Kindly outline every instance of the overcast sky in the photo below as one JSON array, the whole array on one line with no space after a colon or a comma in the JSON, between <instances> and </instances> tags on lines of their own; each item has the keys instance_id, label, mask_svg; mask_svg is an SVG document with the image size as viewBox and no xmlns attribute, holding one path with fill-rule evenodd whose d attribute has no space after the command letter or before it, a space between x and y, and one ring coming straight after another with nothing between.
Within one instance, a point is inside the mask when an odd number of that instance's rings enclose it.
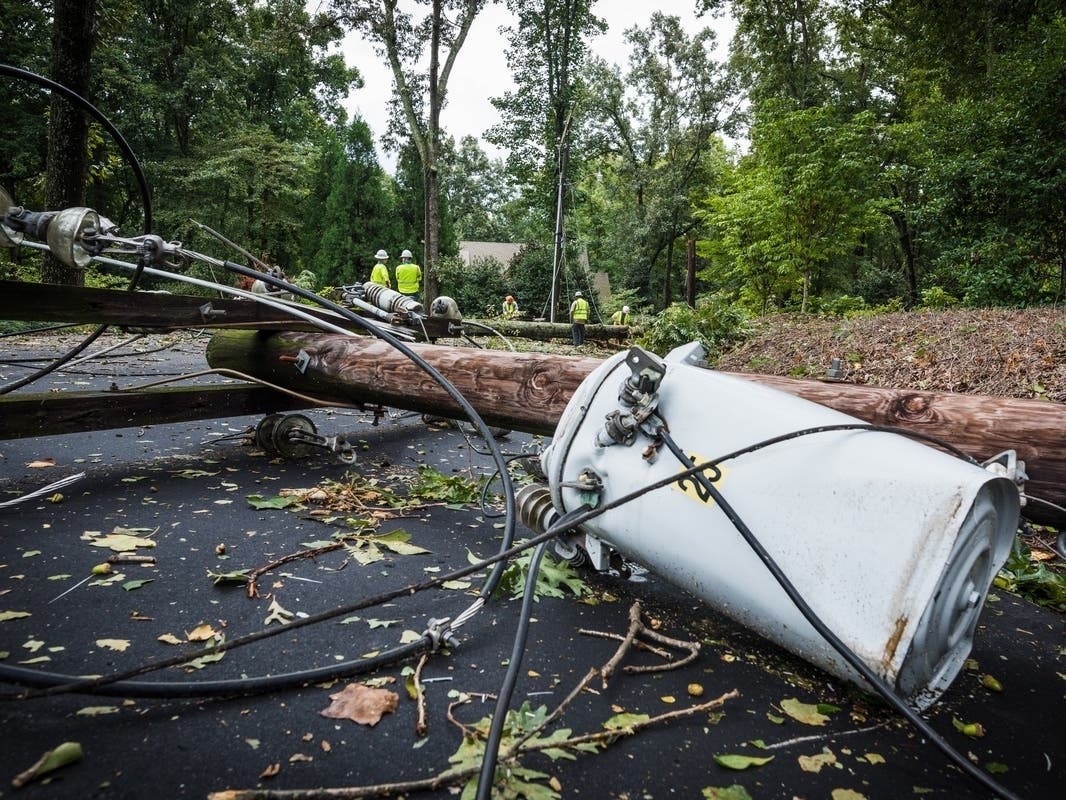
<instances>
[{"instance_id":1,"label":"overcast sky","mask_svg":"<svg viewBox=\"0 0 1066 800\"><path fill-rule=\"evenodd\" d=\"M502 2L490 3L476 18L464 45L459 53L448 84L448 103L442 113L441 126L458 139L465 135L472 135L482 140L482 147L492 156L501 155L483 141L483 133L500 119L489 99L503 93L513 86L505 58L506 40L499 32L499 27L511 24L513 17ZM595 54L624 68L628 61L628 52L623 39L623 32L634 25L646 27L654 10L680 17L690 35L704 27L713 27L717 33L720 58L725 58L733 29L732 21L695 17L695 0L658 0L656 6L631 0L600 0L592 9L608 23L608 32L592 41L591 49ZM364 88L353 91L344 104L349 113L357 112L368 122L378 144L379 157L388 170L394 169L395 157L382 152L379 141L387 123L387 107L391 96L392 76L387 63L376 56L372 48L359 36L351 34L341 44L348 65L358 67L364 79Z\"/></svg>"}]
</instances>

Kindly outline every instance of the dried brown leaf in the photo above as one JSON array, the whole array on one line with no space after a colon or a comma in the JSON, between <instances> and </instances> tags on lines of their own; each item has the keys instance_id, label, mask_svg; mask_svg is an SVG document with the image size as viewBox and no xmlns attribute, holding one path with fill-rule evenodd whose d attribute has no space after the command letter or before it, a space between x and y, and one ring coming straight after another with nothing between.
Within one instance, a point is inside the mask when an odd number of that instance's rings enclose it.
<instances>
[{"instance_id":1,"label":"dried brown leaf","mask_svg":"<svg viewBox=\"0 0 1066 800\"><path fill-rule=\"evenodd\" d=\"M376 725L386 713L394 712L398 706L399 695L391 690L367 687L359 682L346 685L342 691L330 695L332 702L330 706L319 712L322 716L339 719L348 719L361 724L372 726Z\"/></svg>"}]
</instances>

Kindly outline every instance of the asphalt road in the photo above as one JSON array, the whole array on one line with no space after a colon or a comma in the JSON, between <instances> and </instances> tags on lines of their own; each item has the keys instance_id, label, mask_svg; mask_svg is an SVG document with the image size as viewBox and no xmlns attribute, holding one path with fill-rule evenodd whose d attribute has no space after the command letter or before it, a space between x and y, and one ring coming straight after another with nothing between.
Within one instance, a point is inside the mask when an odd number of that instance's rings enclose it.
<instances>
[{"instance_id":1,"label":"asphalt road","mask_svg":"<svg viewBox=\"0 0 1066 800\"><path fill-rule=\"evenodd\" d=\"M294 462L272 458L238 436L258 420L242 418L0 442L0 501L82 470L86 477L60 492L0 511L0 666L70 675L106 675L170 657L203 655L198 629L228 640L270 629L283 633L225 653L219 660L143 676L178 686L168 694L195 692L207 682L274 676L329 668L397 647L407 632L422 633L433 618L453 617L471 604L487 570L449 588L436 588L294 630L283 625L457 569L500 548L501 521L476 504L424 504L398 515L353 507L329 525L312 509L256 509L249 496L274 497L282 490L357 483L366 502L365 480L405 495L423 465L463 480L493 472L481 441L394 410L376 422L370 413L321 410L310 413L323 434L342 434L357 447L358 461L350 468L325 454ZM530 752L520 759L535 787L525 797L698 798L738 785L753 799L982 798L991 796L878 700L752 635L659 577L638 572L636 578L582 573L588 597L543 597L536 603L512 706L556 708L591 668L608 662L619 642L582 631L624 634L634 600L657 633L702 646L696 659L682 667L654 673L616 673L604 687L598 678L567 705L559 721L541 735L564 727L563 737L603 731L604 722L623 712L656 720L570 759ZM521 600L495 598L458 632L459 643L433 654L423 666L427 730L416 732L418 707L405 690L407 660L367 674L225 697L151 697L79 693L11 700L26 687L4 671L0 707L0 796L34 798L193 798L228 789L288 790L350 787L429 779L448 769L468 727L489 715L509 660ZM988 597L969 666L925 716L948 742L1020 798L1061 798L1066 784L1066 628L1062 617L998 590ZM47 381L60 392L200 368L202 341L191 340L168 350L83 365ZM255 568L328 539L347 518L374 521L359 531L398 535L427 552L382 550L378 561L344 548L277 566L261 578L259 596L249 599L242 584L216 584L211 575ZM397 706L373 726L320 715L347 684L368 681L397 695ZM80 742L84 758L16 790L11 780L61 742ZM153 563L116 565L110 577L91 570L113 553L99 541L117 530L154 542L136 549ZM11 356L62 349L62 341L0 343ZM633 649L623 665L662 665L660 654ZM715 761L728 755L771 760L736 771ZM822 718L787 714L792 699L822 707ZM686 709L736 691L718 710L687 714ZM536 444L516 433L500 443L514 454ZM453 797L458 789L444 787L405 796ZM954 723L981 724L984 736L968 737ZM1 367L5 382L24 373L20 367ZM982 685L983 674L995 676L1002 692Z\"/></svg>"}]
</instances>

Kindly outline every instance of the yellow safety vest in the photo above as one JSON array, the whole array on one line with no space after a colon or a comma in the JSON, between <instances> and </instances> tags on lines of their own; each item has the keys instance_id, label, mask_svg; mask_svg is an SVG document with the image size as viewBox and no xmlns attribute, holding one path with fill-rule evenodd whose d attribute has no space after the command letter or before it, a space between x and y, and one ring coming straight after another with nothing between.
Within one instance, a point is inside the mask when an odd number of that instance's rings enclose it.
<instances>
[{"instance_id":1,"label":"yellow safety vest","mask_svg":"<svg viewBox=\"0 0 1066 800\"><path fill-rule=\"evenodd\" d=\"M370 277L370 282L388 287L391 286L391 282L387 266L383 263L377 262L372 269Z\"/></svg>"},{"instance_id":2,"label":"yellow safety vest","mask_svg":"<svg viewBox=\"0 0 1066 800\"><path fill-rule=\"evenodd\" d=\"M419 265L412 263L402 263L395 268L395 274L397 285L397 291L408 295L415 294L419 291L422 273Z\"/></svg>"},{"instance_id":3,"label":"yellow safety vest","mask_svg":"<svg viewBox=\"0 0 1066 800\"><path fill-rule=\"evenodd\" d=\"M571 310L572 321L576 323L580 322L582 323L587 322L588 318L589 306L588 302L583 298L578 298L572 303Z\"/></svg>"}]
</instances>

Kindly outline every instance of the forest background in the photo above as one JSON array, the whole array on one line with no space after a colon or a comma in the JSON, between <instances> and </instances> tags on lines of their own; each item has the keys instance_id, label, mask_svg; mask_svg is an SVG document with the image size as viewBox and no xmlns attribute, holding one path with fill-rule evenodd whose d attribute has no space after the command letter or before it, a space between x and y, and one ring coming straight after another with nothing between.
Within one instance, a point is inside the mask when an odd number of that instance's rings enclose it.
<instances>
[{"instance_id":1,"label":"forest background","mask_svg":"<svg viewBox=\"0 0 1066 800\"><path fill-rule=\"evenodd\" d=\"M450 137L447 82L453 60L477 57L465 33L487 0L336 0L308 5L298 0L54 0L0 0L0 49L7 64L59 79L82 67L85 94L125 135L154 188L154 231L202 252L232 256L195 223L205 223L315 289L366 280L374 250L411 248L427 270L427 293L452 295L470 317L495 311L508 292L530 316L546 316L557 264L556 304L564 310L574 289L592 290L586 263L609 276L613 293L593 310L602 317L628 303L646 325L711 339L774 311L838 315L921 308L1049 305L1061 302L1066 288L1066 18L1060 1L978 0L964 5L905 0L694 0L705 18L728 12L737 25L725 59L716 59L714 29L683 26L678 18L651 12L648 24L625 32L632 54L624 68L593 56L589 44L603 28L595 0L505 0L514 21L505 33L515 89L490 99L501 121L484 135L505 156L490 158L474 136ZM134 234L145 220L131 169L101 127L88 124L81 145L56 140L58 112L47 92L6 76L0 80L0 184L28 208L59 207L49 185L61 154L84 153L80 199ZM338 54L338 41L359 30L393 69L394 93L389 129L376 132L341 103L361 76ZM94 271L85 276L25 255L0 262L4 276L124 286L125 278ZM510 241L525 245L511 264L458 260L459 240ZM390 175L376 156L375 137L397 158Z\"/></svg>"}]
</instances>

